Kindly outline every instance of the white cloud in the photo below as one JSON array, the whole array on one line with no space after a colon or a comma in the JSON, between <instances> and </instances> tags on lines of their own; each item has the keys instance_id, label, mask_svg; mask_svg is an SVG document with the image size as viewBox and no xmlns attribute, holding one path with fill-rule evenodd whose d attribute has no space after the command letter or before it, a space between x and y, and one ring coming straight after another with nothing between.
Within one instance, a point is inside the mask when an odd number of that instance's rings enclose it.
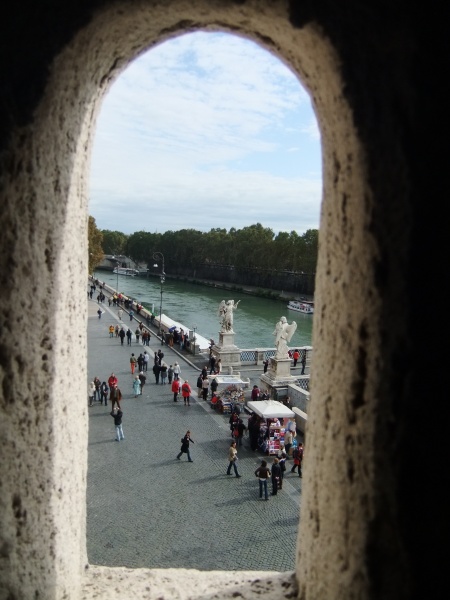
<instances>
[{"instance_id":1,"label":"white cloud","mask_svg":"<svg viewBox=\"0 0 450 600\"><path fill-rule=\"evenodd\" d=\"M92 164L90 210L100 228L132 233L139 230L164 232L169 229L192 228L208 232L212 227L241 228L258 222L276 232L297 230L300 234L311 228L318 228L322 182L321 177L320 135L308 96L294 75L279 61L252 42L225 34L195 33L162 44L133 62L112 86L104 101L97 125Z\"/></svg>"}]
</instances>

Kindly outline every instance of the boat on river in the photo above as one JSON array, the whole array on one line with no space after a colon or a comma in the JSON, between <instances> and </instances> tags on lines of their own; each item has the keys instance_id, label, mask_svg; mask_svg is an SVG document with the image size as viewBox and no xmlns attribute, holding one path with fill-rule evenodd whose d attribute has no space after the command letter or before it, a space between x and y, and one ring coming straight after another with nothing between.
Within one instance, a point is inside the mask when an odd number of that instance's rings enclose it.
<instances>
[{"instance_id":1,"label":"boat on river","mask_svg":"<svg viewBox=\"0 0 450 600\"><path fill-rule=\"evenodd\" d=\"M287 308L294 311L299 312L306 314L313 314L314 312L314 306L312 302L302 301L289 301Z\"/></svg>"},{"instance_id":2,"label":"boat on river","mask_svg":"<svg viewBox=\"0 0 450 600\"><path fill-rule=\"evenodd\" d=\"M117 267L117 266L113 269L113 273L116 274L128 276L135 276L139 274L139 271L135 269L122 267Z\"/></svg>"}]
</instances>

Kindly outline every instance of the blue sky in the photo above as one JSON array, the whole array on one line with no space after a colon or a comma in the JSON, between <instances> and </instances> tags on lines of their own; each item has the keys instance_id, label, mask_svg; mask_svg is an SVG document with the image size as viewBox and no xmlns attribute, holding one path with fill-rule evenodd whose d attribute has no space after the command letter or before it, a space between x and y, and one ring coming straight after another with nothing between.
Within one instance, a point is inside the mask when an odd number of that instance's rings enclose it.
<instances>
[{"instance_id":1,"label":"blue sky","mask_svg":"<svg viewBox=\"0 0 450 600\"><path fill-rule=\"evenodd\" d=\"M322 185L320 134L309 97L297 78L282 62L252 42L229 34L197 32L165 42L135 60L112 85L104 100L97 122L91 166L89 211L100 229L118 230L128 234L142 230L154 233L189 228L205 231L218 227L240 229L258 222L276 232L296 230L299 235L312 228L318 228Z\"/></svg>"}]
</instances>

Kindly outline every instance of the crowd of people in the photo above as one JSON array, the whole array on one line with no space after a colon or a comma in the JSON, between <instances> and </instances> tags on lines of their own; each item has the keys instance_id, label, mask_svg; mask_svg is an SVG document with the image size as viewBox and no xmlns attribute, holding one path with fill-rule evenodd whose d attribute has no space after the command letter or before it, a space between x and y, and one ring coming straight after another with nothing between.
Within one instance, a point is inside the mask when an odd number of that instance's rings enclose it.
<instances>
[{"instance_id":1,"label":"crowd of people","mask_svg":"<svg viewBox=\"0 0 450 600\"><path fill-rule=\"evenodd\" d=\"M230 476L233 470L236 479L242 476L238 467L238 448L243 448L244 437L248 437L250 450L267 453L267 440L270 423L251 412L246 425L237 403L233 409L229 422L232 439L227 453L228 465L225 473ZM302 477L303 444L294 445L295 431L287 427L283 446L277 456L273 456L271 466L265 459L254 473L259 479L259 497L268 500L267 482L271 480L273 497L282 489L286 465L292 449L293 465L289 472ZM111 408L109 413L113 419L115 431L115 441L124 441L122 395L117 376L112 372L108 379L103 381L97 376L88 384L88 400L90 408L96 402ZM178 402L180 395L185 406L191 406L192 390L189 380L181 378L181 369L177 360L168 365L164 360L164 351L160 348L154 352L152 369L156 384L171 386L174 402ZM150 331L139 320L134 335L135 345L131 328L120 324L124 315L119 296L113 297L113 302L118 308L117 315L120 322L116 325L109 324L106 332L109 337L119 339L122 346L127 337L127 346L148 347L151 337ZM210 376L221 374L221 360L214 355L211 344L209 363L204 365L197 379L197 396L205 400L217 394L219 384L217 378ZM145 348L142 352L130 352L129 361L132 378L132 391L135 398L143 395L146 383L150 354ZM183 454L187 455L188 462L193 462L190 451L190 444L194 443L189 429L181 440L180 453L175 457L180 461ZM265 391L261 392L258 386L254 385L251 392L251 399L264 399ZM176 330L172 330L169 344L172 348L174 343L180 343ZM133 308L126 307L131 320L135 319ZM99 304L104 301L99 293L98 300ZM294 362L300 357L295 356Z\"/></svg>"}]
</instances>

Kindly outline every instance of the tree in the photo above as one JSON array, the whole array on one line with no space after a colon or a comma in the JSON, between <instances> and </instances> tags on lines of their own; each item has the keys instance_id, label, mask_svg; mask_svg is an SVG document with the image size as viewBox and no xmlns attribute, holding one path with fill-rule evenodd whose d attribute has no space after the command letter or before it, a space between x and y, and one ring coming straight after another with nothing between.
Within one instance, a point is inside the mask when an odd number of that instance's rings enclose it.
<instances>
[{"instance_id":1,"label":"tree","mask_svg":"<svg viewBox=\"0 0 450 600\"><path fill-rule=\"evenodd\" d=\"M102 230L103 239L103 243L102 245L104 254L111 255L117 255L119 256L125 254L128 237L127 235L118 231Z\"/></svg>"},{"instance_id":2,"label":"tree","mask_svg":"<svg viewBox=\"0 0 450 600\"><path fill-rule=\"evenodd\" d=\"M92 216L89 216L88 223L88 271L93 274L96 267L104 260L104 254L102 246L103 238L102 232L97 228L95 220Z\"/></svg>"}]
</instances>

